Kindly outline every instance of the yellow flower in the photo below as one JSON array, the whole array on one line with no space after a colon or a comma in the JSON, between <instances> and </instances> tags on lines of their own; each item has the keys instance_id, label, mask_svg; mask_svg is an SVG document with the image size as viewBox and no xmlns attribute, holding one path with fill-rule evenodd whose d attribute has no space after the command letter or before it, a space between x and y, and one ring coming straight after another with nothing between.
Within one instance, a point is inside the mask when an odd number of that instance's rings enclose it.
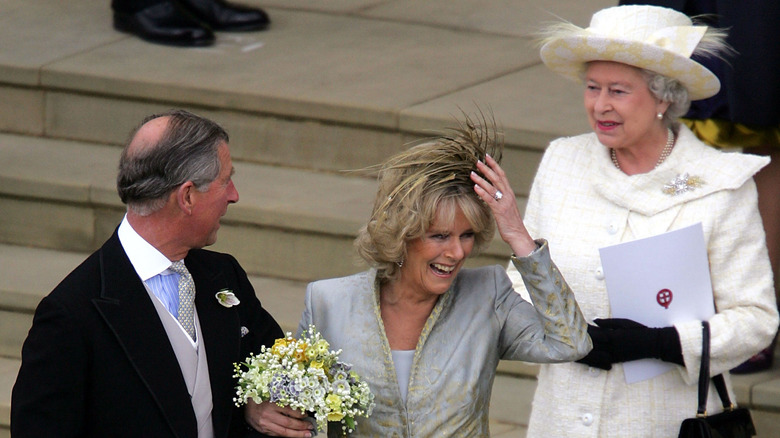
<instances>
[{"instance_id":1,"label":"yellow flower","mask_svg":"<svg viewBox=\"0 0 780 438\"><path fill-rule=\"evenodd\" d=\"M331 394L327 396L325 400L326 404L332 411L341 413L341 399L338 395L334 394Z\"/></svg>"},{"instance_id":2,"label":"yellow flower","mask_svg":"<svg viewBox=\"0 0 780 438\"><path fill-rule=\"evenodd\" d=\"M319 354L326 354L328 353L329 345L327 341L323 340L319 340L316 344L316 349Z\"/></svg>"},{"instance_id":3,"label":"yellow flower","mask_svg":"<svg viewBox=\"0 0 780 438\"><path fill-rule=\"evenodd\" d=\"M277 356L281 356L281 351L279 351L287 346L287 340L284 338L278 338L280 339L276 339L274 344L271 350L273 354Z\"/></svg>"},{"instance_id":4,"label":"yellow flower","mask_svg":"<svg viewBox=\"0 0 780 438\"><path fill-rule=\"evenodd\" d=\"M322 361L312 361L310 365L311 368L315 368L322 369L324 364L323 363Z\"/></svg>"},{"instance_id":5,"label":"yellow flower","mask_svg":"<svg viewBox=\"0 0 780 438\"><path fill-rule=\"evenodd\" d=\"M340 421L346 416L342 413L330 412L327 416L328 421L337 422L335 421Z\"/></svg>"}]
</instances>

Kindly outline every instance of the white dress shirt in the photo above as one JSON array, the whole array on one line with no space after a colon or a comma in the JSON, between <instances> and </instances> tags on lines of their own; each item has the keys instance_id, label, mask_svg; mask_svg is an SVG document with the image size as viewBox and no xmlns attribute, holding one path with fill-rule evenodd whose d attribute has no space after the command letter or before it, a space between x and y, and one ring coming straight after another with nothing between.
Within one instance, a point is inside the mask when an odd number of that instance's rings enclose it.
<instances>
[{"instance_id":1,"label":"white dress shirt","mask_svg":"<svg viewBox=\"0 0 780 438\"><path fill-rule=\"evenodd\" d=\"M179 274L168 269L173 262L141 237L130 225L125 214L118 230L118 237L123 248L136 272L144 284L169 312L172 318L178 322L178 308L179 304L178 289ZM197 347L197 339L192 344ZM179 325L184 332L183 327Z\"/></svg>"}]
</instances>

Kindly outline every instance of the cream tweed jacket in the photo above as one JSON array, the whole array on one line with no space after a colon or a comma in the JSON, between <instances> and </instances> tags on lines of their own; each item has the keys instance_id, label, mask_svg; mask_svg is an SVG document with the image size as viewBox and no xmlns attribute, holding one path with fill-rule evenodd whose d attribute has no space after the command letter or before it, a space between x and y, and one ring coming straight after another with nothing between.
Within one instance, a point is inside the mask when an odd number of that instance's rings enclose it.
<instances>
[{"instance_id":1,"label":"cream tweed jacket","mask_svg":"<svg viewBox=\"0 0 780 438\"><path fill-rule=\"evenodd\" d=\"M711 371L713 375L726 372L769 344L778 327L778 315L773 292L773 282L761 219L757 207L757 193L752 176L769 162L767 158L719 151L704 145L685 126L680 126L676 145L668 159L653 171L629 177L613 166L607 148L599 143L595 133L559 139L551 143L542 160L528 201L525 222L531 236L549 239L552 257L574 292L586 319L609 318L611 314L598 248L655 235L701 222L707 247L717 315L711 318ZM625 383L622 365L617 364L608 372L577 363L543 365L540 370L527 437L676 437L682 420L695 414L697 403L696 387L701 351L701 326L698 320L677 325L685 364L655 378L629 385ZM703 181L702 186L675 196L663 192L663 186L684 173ZM711 387L708 412L720 412L718 397ZM523 293L523 284L511 264L508 270L515 288Z\"/></svg>"}]
</instances>

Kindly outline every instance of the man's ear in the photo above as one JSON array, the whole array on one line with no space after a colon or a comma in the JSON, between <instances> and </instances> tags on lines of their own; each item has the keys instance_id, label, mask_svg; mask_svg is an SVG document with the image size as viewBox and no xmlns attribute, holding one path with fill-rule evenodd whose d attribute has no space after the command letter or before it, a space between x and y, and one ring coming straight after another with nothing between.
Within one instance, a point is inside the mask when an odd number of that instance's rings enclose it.
<instances>
[{"instance_id":1,"label":"man's ear","mask_svg":"<svg viewBox=\"0 0 780 438\"><path fill-rule=\"evenodd\" d=\"M179 207L185 214L190 215L193 209L195 201L194 195L195 189L194 183L192 181L188 181L183 184L174 192L174 196L176 196L176 200Z\"/></svg>"}]
</instances>

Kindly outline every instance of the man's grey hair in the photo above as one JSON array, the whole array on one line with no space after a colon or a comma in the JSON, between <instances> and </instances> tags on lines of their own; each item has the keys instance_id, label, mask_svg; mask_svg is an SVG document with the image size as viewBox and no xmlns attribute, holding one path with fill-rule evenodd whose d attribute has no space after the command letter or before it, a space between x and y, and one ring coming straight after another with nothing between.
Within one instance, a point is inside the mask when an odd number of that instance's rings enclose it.
<instances>
[{"instance_id":1,"label":"man's grey hair","mask_svg":"<svg viewBox=\"0 0 780 438\"><path fill-rule=\"evenodd\" d=\"M219 146L230 141L227 132L215 122L184 110L172 110L146 117L131 133L120 159L117 180L117 190L122 201L135 213L144 216L154 213L164 206L171 192L188 181L192 181L198 191L206 191L220 173ZM157 143L128 153L129 146L142 126L150 121L162 117L169 117L166 130Z\"/></svg>"}]
</instances>

